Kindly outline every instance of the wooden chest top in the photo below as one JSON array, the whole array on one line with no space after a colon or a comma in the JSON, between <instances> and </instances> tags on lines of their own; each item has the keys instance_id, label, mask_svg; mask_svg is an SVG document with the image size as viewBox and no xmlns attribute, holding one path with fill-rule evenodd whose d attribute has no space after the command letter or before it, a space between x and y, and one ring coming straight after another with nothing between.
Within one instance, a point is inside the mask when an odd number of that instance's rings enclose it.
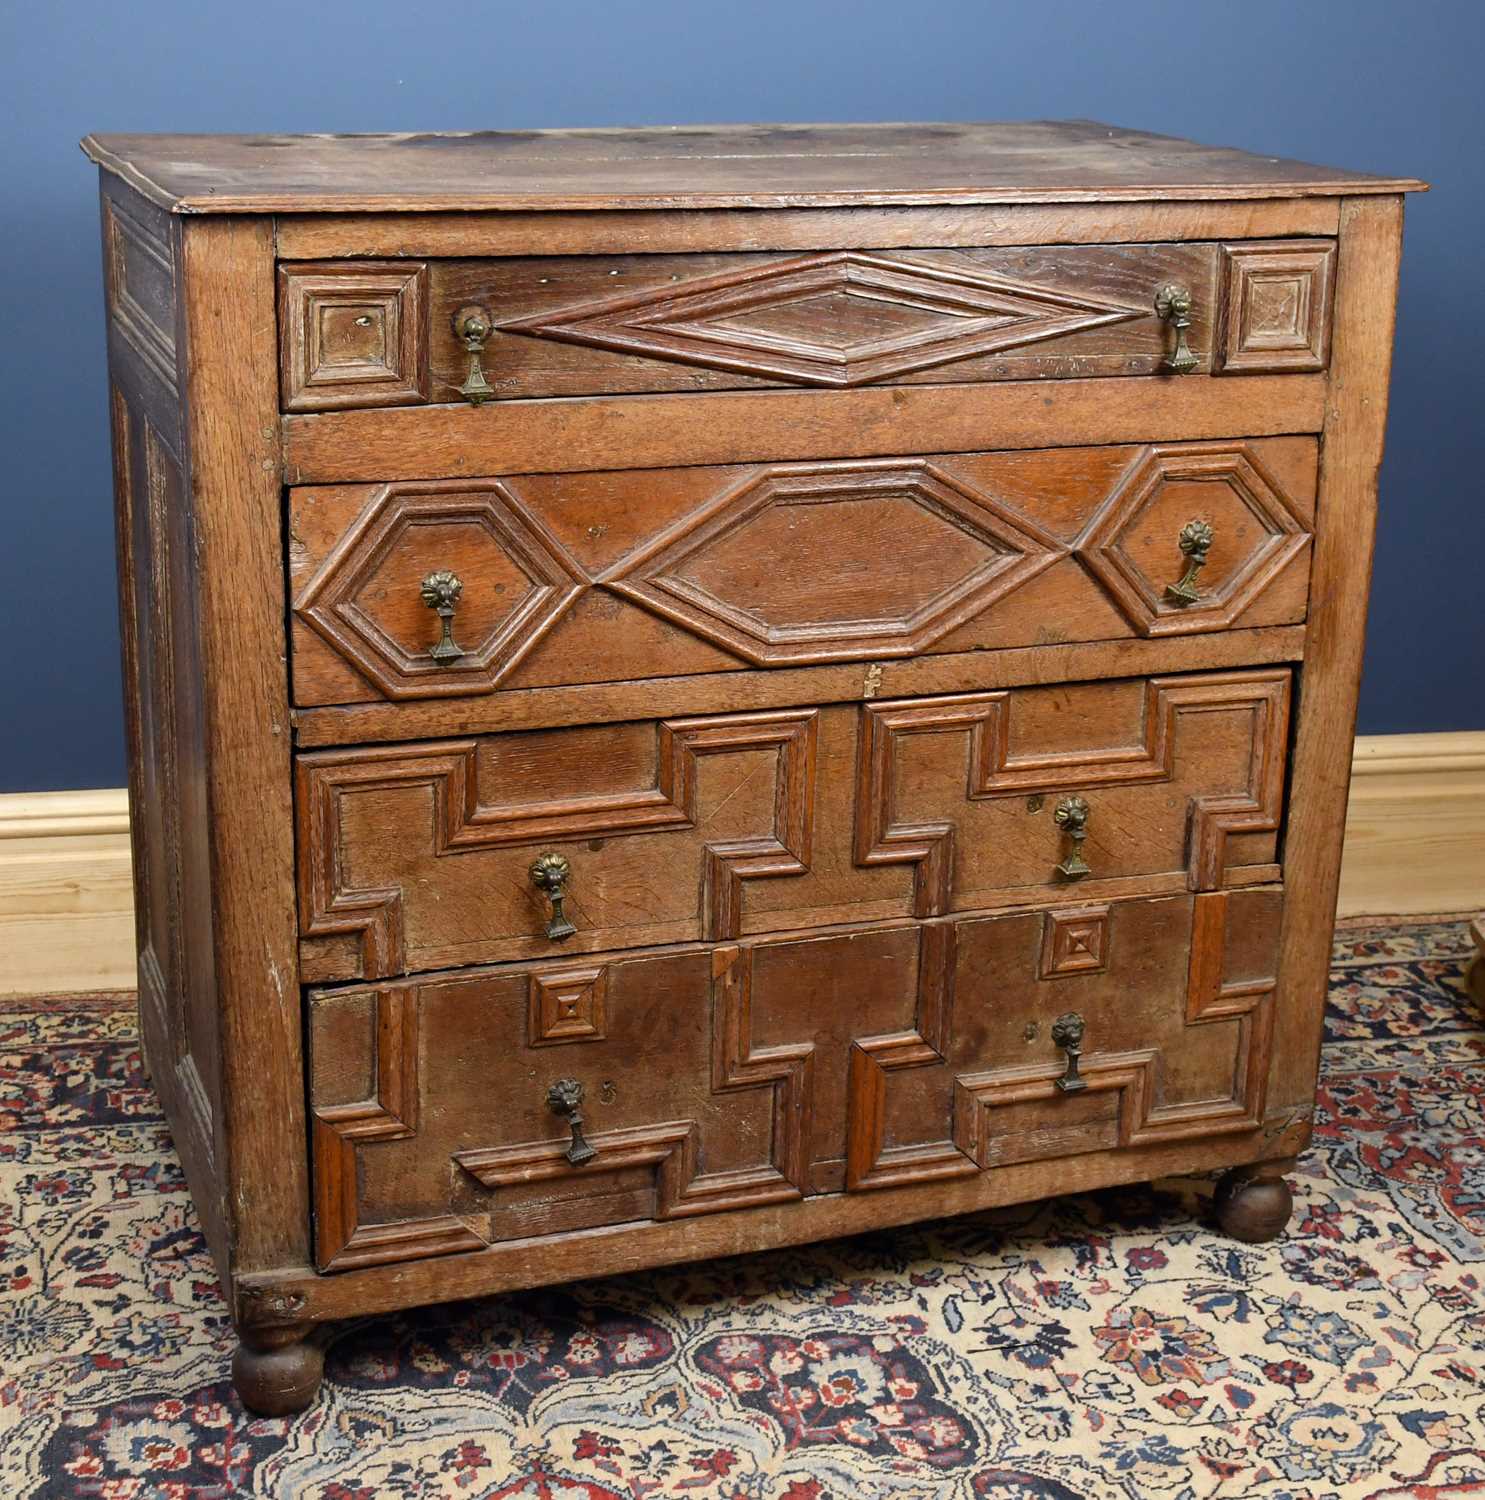
<instances>
[{"instance_id":1,"label":"wooden chest top","mask_svg":"<svg viewBox=\"0 0 1485 1500\"><path fill-rule=\"evenodd\" d=\"M362 135L89 135L82 144L88 155L149 199L179 213L245 213L798 207L1251 199L1392 193L1422 189L1416 180L1384 178L1084 121L989 123L677 126L652 128Z\"/></svg>"}]
</instances>

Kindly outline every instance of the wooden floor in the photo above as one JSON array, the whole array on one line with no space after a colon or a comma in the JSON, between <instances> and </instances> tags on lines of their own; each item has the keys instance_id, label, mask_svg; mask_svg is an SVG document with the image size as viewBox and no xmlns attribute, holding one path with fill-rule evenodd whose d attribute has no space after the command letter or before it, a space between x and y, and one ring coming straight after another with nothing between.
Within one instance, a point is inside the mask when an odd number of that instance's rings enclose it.
<instances>
[{"instance_id":1,"label":"wooden floor","mask_svg":"<svg viewBox=\"0 0 1485 1500\"><path fill-rule=\"evenodd\" d=\"M0 796L0 994L70 993L132 987L135 979L126 796L122 789ZM1367 737L1357 740L1340 896L1341 916L1414 914L1485 909L1485 731Z\"/></svg>"}]
</instances>

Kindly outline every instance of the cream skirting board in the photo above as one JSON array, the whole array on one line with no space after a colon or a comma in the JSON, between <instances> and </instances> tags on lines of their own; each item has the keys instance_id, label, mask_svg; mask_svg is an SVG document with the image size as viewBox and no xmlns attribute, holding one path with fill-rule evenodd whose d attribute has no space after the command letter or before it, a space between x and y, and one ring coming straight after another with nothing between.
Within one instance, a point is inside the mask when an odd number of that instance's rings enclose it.
<instances>
[{"instance_id":1,"label":"cream skirting board","mask_svg":"<svg viewBox=\"0 0 1485 1500\"><path fill-rule=\"evenodd\" d=\"M0 795L0 994L45 994L132 987L134 983L134 932L126 791L121 789Z\"/></svg>"},{"instance_id":2,"label":"cream skirting board","mask_svg":"<svg viewBox=\"0 0 1485 1500\"><path fill-rule=\"evenodd\" d=\"M1342 915L1433 913L1485 909L1485 731L1363 737L1356 742L1341 882L1340 911Z\"/></svg>"},{"instance_id":3,"label":"cream skirting board","mask_svg":"<svg viewBox=\"0 0 1485 1500\"><path fill-rule=\"evenodd\" d=\"M133 987L134 939L125 792L120 788L94 791L0 795L0 994L57 993ZM1485 731L1365 737L1357 741L1340 897L1341 915L1432 913L1485 908Z\"/></svg>"}]
</instances>

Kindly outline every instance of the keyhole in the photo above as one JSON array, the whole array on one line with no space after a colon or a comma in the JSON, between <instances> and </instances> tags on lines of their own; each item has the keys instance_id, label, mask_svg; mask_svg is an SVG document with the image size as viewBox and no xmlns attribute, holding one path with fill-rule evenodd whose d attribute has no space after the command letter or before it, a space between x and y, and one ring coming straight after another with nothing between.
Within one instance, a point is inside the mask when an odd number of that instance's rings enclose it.
<instances>
[{"instance_id":1,"label":"keyhole","mask_svg":"<svg viewBox=\"0 0 1485 1500\"><path fill-rule=\"evenodd\" d=\"M617 1086L613 1080L604 1080L601 1085L599 1093L599 1101L606 1104L613 1103L617 1095Z\"/></svg>"}]
</instances>

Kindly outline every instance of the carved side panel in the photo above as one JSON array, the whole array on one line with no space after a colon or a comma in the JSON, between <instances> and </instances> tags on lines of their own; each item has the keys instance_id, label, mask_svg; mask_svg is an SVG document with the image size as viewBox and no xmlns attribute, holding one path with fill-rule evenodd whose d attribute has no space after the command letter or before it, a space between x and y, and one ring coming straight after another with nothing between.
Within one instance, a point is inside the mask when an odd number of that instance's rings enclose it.
<instances>
[{"instance_id":1,"label":"carved side panel","mask_svg":"<svg viewBox=\"0 0 1485 1500\"><path fill-rule=\"evenodd\" d=\"M1223 311L1218 342L1220 368L1225 374L1323 370L1329 360L1332 290L1336 252L1334 240L1257 242L1222 246Z\"/></svg>"},{"instance_id":2,"label":"carved side panel","mask_svg":"<svg viewBox=\"0 0 1485 1500\"><path fill-rule=\"evenodd\" d=\"M168 217L116 189L103 199L104 250L110 319L111 414L131 810L141 1029L154 1085L164 1102L218 1261L225 1255L224 1215L217 1193L221 1060L213 962L207 798L204 777L204 716L199 694L202 666L195 569L195 524L180 433L175 335L176 239Z\"/></svg>"},{"instance_id":3,"label":"carved side panel","mask_svg":"<svg viewBox=\"0 0 1485 1500\"><path fill-rule=\"evenodd\" d=\"M106 195L102 201L104 276L111 324L168 391L177 391L176 318L176 260L174 232L148 204Z\"/></svg>"}]
</instances>

